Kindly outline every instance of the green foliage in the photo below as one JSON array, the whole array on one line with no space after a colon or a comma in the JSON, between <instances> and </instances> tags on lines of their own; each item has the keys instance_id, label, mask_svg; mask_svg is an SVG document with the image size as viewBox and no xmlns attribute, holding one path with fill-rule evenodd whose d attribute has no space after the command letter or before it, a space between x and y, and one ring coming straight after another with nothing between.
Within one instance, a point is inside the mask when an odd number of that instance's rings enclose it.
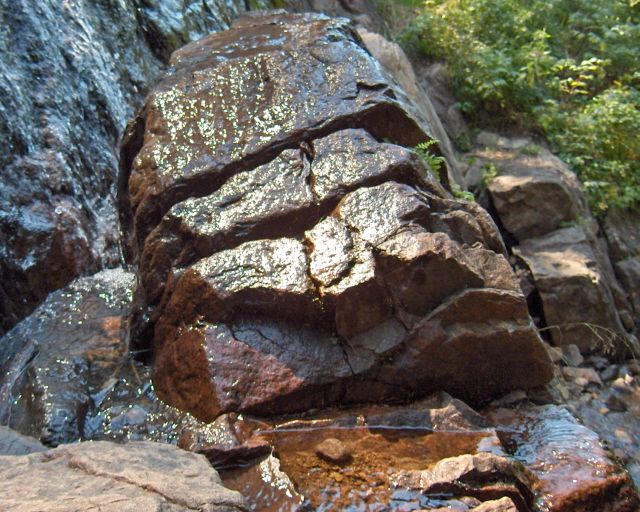
<instances>
[{"instance_id":1,"label":"green foliage","mask_svg":"<svg viewBox=\"0 0 640 512\"><path fill-rule=\"evenodd\" d=\"M545 134L555 150L572 166L584 184L592 206L597 213L612 207L631 207L640 204L640 96L640 0L608 0L604 2L589 0L426 0L413 7L412 21L399 35L400 42L410 51L417 51L434 60L445 60L460 106L470 119L480 124L511 123Z\"/></svg>"},{"instance_id":2,"label":"green foliage","mask_svg":"<svg viewBox=\"0 0 640 512\"><path fill-rule=\"evenodd\" d=\"M475 197L473 193L469 191L462 189L459 185L454 183L451 188L452 188L452 192L455 198L471 202L475 202Z\"/></svg>"},{"instance_id":3,"label":"green foliage","mask_svg":"<svg viewBox=\"0 0 640 512\"><path fill-rule=\"evenodd\" d=\"M439 180L441 180L440 171L445 160L442 156L436 155L431 151L431 146L438 144L439 140L433 139L418 144L413 148L433 172L437 175ZM472 202L475 202L475 197L473 193L462 189L459 185L453 184L451 188L453 194L456 198Z\"/></svg>"},{"instance_id":4,"label":"green foliage","mask_svg":"<svg viewBox=\"0 0 640 512\"><path fill-rule=\"evenodd\" d=\"M432 139L427 141L419 143L413 148L429 167L438 177L440 180L440 171L445 160L442 156L436 155L431 152L431 146L438 144L439 140Z\"/></svg>"},{"instance_id":5,"label":"green foliage","mask_svg":"<svg viewBox=\"0 0 640 512\"><path fill-rule=\"evenodd\" d=\"M486 190L489 185L498 175L498 170L495 164L487 163L482 166L481 171L481 181L480 186L481 190Z\"/></svg>"}]
</instances>

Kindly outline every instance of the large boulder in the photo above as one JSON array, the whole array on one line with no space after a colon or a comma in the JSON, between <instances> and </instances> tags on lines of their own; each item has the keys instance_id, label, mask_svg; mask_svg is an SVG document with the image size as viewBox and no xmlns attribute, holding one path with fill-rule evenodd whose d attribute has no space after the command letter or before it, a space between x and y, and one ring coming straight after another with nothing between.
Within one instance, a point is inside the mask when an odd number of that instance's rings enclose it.
<instances>
[{"instance_id":1,"label":"large boulder","mask_svg":"<svg viewBox=\"0 0 640 512\"><path fill-rule=\"evenodd\" d=\"M481 206L454 199L423 161L407 147L430 138L428 125L363 48L348 22L317 15L290 15L280 12L242 18L227 32L211 35L174 53L168 75L149 96L146 106L130 126L124 145L120 190L121 218L128 233L127 253L141 273L133 319L133 342L143 349L153 339L154 384L163 399L206 420L230 411L277 414L333 404L407 398L442 388L478 402L507 390L541 385L551 377L550 362L533 327L495 226Z\"/></svg>"},{"instance_id":2,"label":"large boulder","mask_svg":"<svg viewBox=\"0 0 640 512\"><path fill-rule=\"evenodd\" d=\"M0 492L3 497L3 507L8 510L19 511L47 510L53 512L68 512L96 508L107 511L134 511L139 512L204 510L214 512L239 512L247 509L242 494L224 487L217 472L211 467L204 456L183 451L173 446L149 442L136 442L120 445L103 441L68 445L44 452L18 456L0 456Z\"/></svg>"}]
</instances>

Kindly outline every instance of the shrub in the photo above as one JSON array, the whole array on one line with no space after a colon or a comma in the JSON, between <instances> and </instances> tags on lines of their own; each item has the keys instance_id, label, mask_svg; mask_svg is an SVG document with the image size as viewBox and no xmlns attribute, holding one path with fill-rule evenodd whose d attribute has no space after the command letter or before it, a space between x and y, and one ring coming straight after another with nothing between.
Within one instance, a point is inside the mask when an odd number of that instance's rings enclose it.
<instances>
[{"instance_id":1,"label":"shrub","mask_svg":"<svg viewBox=\"0 0 640 512\"><path fill-rule=\"evenodd\" d=\"M640 132L639 128L640 44L640 2L636 0L610 0L603 2L588 0L427 0L423 2L403 0L397 9L414 9L410 22L397 36L408 51L419 52L434 60L445 60L460 106L472 122L485 125L508 123L545 134L553 147L572 167L582 181L594 211L600 213L611 207L631 207L640 204ZM392 0L377 0L388 4Z\"/></svg>"}]
</instances>

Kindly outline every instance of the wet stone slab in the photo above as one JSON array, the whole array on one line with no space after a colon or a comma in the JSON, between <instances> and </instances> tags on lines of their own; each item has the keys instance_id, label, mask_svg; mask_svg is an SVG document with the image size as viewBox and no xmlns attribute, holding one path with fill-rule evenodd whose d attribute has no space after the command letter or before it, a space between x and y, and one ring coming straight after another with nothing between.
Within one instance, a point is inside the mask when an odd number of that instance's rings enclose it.
<instances>
[{"instance_id":1,"label":"wet stone slab","mask_svg":"<svg viewBox=\"0 0 640 512\"><path fill-rule=\"evenodd\" d=\"M499 437L507 450L536 476L537 482L533 488L536 496L535 506L541 510L551 512L568 512L576 510L589 510L625 512L638 510L640 499L628 473L613 461L595 432L580 424L565 408L550 405L538 407L525 407L517 410L500 409L489 412L488 416L496 425Z\"/></svg>"}]
</instances>

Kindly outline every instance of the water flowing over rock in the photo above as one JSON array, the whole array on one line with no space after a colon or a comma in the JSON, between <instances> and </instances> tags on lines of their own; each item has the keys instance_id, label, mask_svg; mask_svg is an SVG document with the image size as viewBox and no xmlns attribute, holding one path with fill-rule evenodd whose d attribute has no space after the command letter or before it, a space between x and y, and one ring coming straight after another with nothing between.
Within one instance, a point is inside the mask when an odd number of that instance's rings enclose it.
<instances>
[{"instance_id":1,"label":"water flowing over rock","mask_svg":"<svg viewBox=\"0 0 640 512\"><path fill-rule=\"evenodd\" d=\"M245 8L245 2L238 0L131 0L100 2L81 0L2 0L0 31L0 159L3 179L0 188L0 334L29 313L51 292L64 286L79 275L86 275L119 262L117 215L114 196L118 163L116 148L126 123L140 104L149 85L156 80L169 54L179 46L211 31L227 28L233 18Z\"/></svg>"},{"instance_id":2,"label":"water flowing over rock","mask_svg":"<svg viewBox=\"0 0 640 512\"><path fill-rule=\"evenodd\" d=\"M123 144L119 199L129 258L138 265L141 278L133 320L135 344L143 348L152 327L154 384L167 402L209 420L230 411L276 414L335 404L407 398L443 388L477 402L507 390L541 385L551 377L550 362L536 334L493 221L480 206L453 199L420 158L406 147L430 138L428 124L368 54L346 20L276 12L240 18L229 31L207 37L172 54L169 73L151 93L141 114L130 124Z\"/></svg>"},{"instance_id":3,"label":"water flowing over rock","mask_svg":"<svg viewBox=\"0 0 640 512\"><path fill-rule=\"evenodd\" d=\"M498 409L489 413L489 417L495 424L503 444L538 480L532 487L535 492L537 509L552 512L566 512L595 510L617 512L636 511L640 505L640 500L628 473L615 464L595 433L581 424L564 408L550 405L541 407L524 407L518 410Z\"/></svg>"}]
</instances>

